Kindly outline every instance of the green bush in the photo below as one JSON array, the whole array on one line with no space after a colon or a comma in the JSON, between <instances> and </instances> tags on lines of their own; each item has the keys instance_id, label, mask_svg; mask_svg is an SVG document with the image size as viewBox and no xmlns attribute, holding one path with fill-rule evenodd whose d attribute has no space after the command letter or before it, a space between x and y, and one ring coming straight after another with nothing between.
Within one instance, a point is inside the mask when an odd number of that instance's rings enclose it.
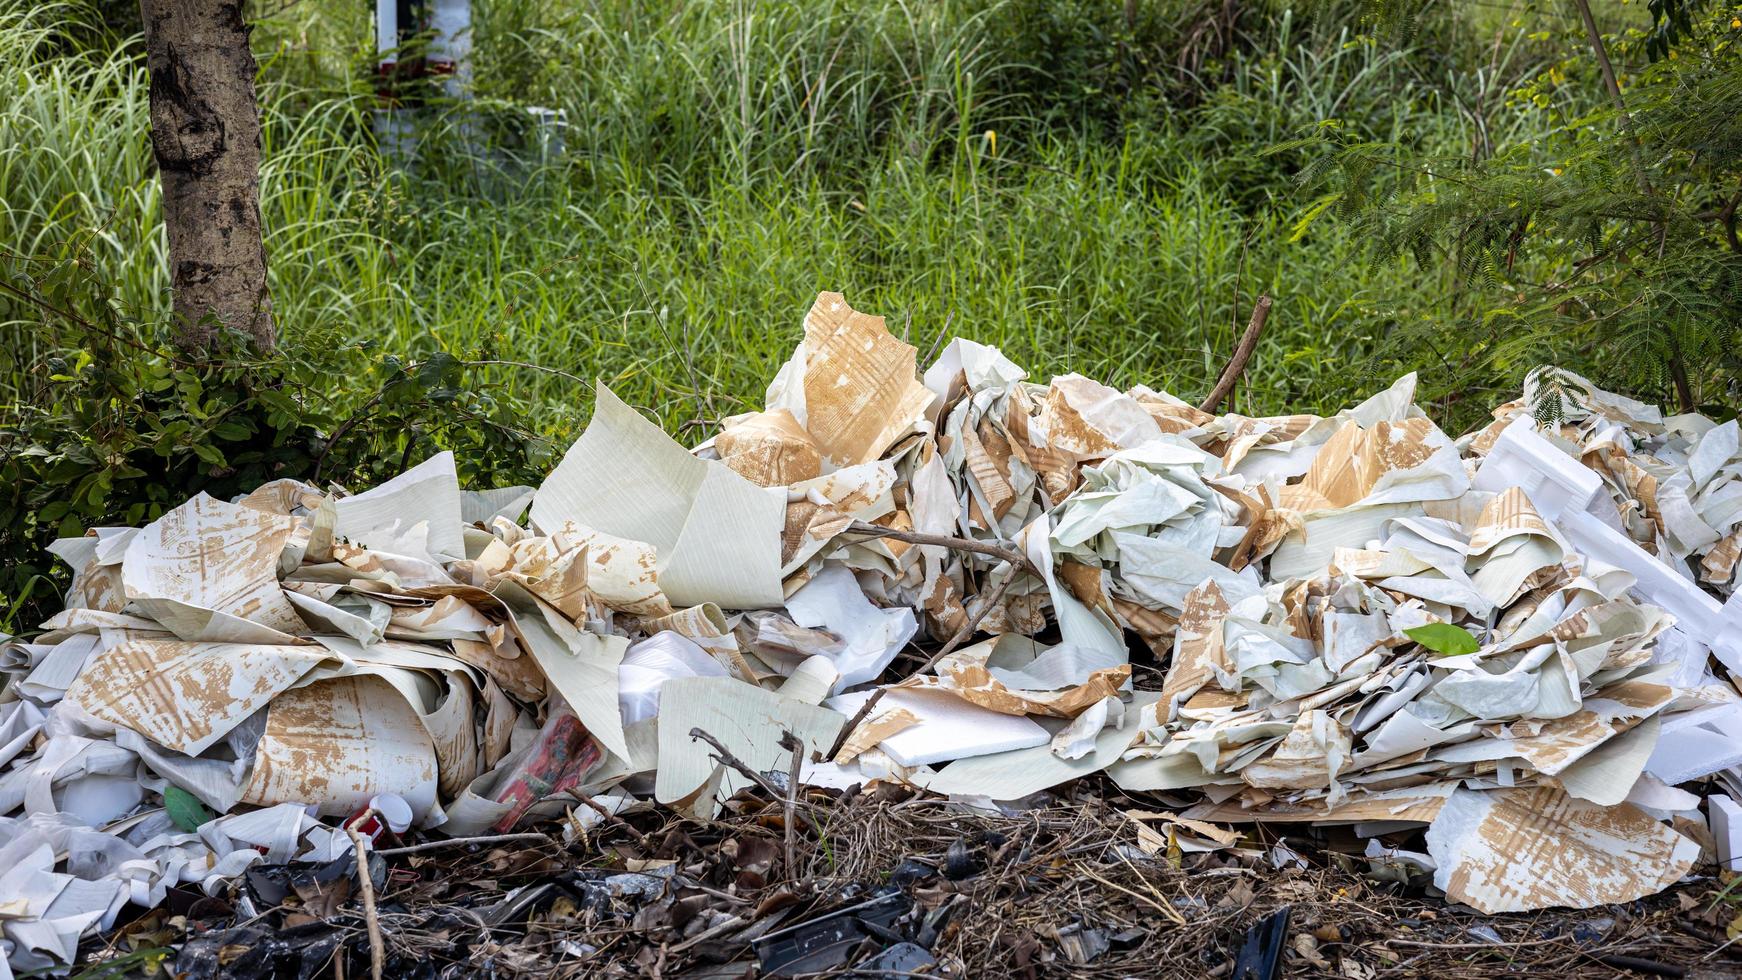
<instances>
[{"instance_id":1,"label":"green bush","mask_svg":"<svg viewBox=\"0 0 1742 980\"><path fill-rule=\"evenodd\" d=\"M1589 33L1579 18L1535 20L1528 41L1539 49L1537 68L1497 94L1516 114L1538 116L1544 129L1539 138L1478 145L1475 152L1437 153L1405 135L1373 137L1354 127L1324 124L1311 137L1288 145L1288 153L1327 148L1301 174L1320 199L1310 214L1343 216L1370 242L1376 267L1437 269L1452 279L1450 302L1397 335L1379 354L1404 359L1425 348L1434 351L1442 377L1459 387L1517 374L1540 362L1568 361L1608 384L1678 408L1728 418L1742 397L1742 242L1736 237L1742 181L1742 20L1725 4L1678 4L1673 46L1649 13L1608 33L1602 45L1622 73L1612 94L1600 71Z\"/></svg>"},{"instance_id":2,"label":"green bush","mask_svg":"<svg viewBox=\"0 0 1742 980\"><path fill-rule=\"evenodd\" d=\"M372 346L313 336L264 356L253 353L241 335L231 335L207 361L192 362L154 329L122 316L105 283L81 261L29 262L14 258L0 267L0 291L41 314L33 349L0 353L0 367L11 381L12 397L0 410L0 632L31 626L55 606L55 591L66 575L43 549L56 537L80 535L93 526L143 524L199 491L229 499L280 477L363 488L390 477L440 448L454 448L462 478L475 487L535 480L549 467L549 444L520 427L524 406L478 383L469 364L443 352L409 364Z\"/></svg>"}]
</instances>

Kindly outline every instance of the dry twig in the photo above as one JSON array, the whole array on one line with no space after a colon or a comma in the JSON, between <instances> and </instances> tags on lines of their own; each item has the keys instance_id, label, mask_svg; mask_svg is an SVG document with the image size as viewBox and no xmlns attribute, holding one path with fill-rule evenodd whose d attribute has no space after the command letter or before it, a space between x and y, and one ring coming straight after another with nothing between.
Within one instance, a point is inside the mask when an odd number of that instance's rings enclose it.
<instances>
[{"instance_id":1,"label":"dry twig","mask_svg":"<svg viewBox=\"0 0 1742 980\"><path fill-rule=\"evenodd\" d=\"M795 816L797 808L797 797L803 758L802 752L803 744L791 731L784 731L779 745L792 753L784 810L784 838L786 873L792 877L797 877L797 868L795 844Z\"/></svg>"},{"instance_id":2,"label":"dry twig","mask_svg":"<svg viewBox=\"0 0 1742 980\"><path fill-rule=\"evenodd\" d=\"M369 866L367 842L355 827L373 817L375 812L371 807L345 825L345 831L353 843L358 878L363 904L371 955L371 980L382 980L385 961L385 949L376 904L373 884Z\"/></svg>"},{"instance_id":3,"label":"dry twig","mask_svg":"<svg viewBox=\"0 0 1742 980\"><path fill-rule=\"evenodd\" d=\"M1255 348L1272 306L1272 300L1266 295L1261 295L1255 304L1250 321L1231 358L1210 393L1199 406L1201 411L1212 413L1229 393L1241 375Z\"/></svg>"},{"instance_id":4,"label":"dry twig","mask_svg":"<svg viewBox=\"0 0 1742 980\"><path fill-rule=\"evenodd\" d=\"M935 546L987 556L1013 564L1038 576L1040 572L1033 565L1025 553L1013 548L966 538L895 529L856 520L845 532L875 537L883 537L914 544Z\"/></svg>"},{"instance_id":5,"label":"dry twig","mask_svg":"<svg viewBox=\"0 0 1742 980\"><path fill-rule=\"evenodd\" d=\"M739 759L716 738L699 727L694 727L689 733L691 738L703 740L711 746L720 762L731 767L750 779L767 794L772 801L782 798L780 790L767 777ZM813 832L818 832L818 827L808 813L798 812L797 817L803 820Z\"/></svg>"},{"instance_id":6,"label":"dry twig","mask_svg":"<svg viewBox=\"0 0 1742 980\"><path fill-rule=\"evenodd\" d=\"M552 842L547 834L540 833L511 833L511 834L448 838L411 845L374 851L381 856L386 857L414 854L448 847L481 844L501 844L525 841Z\"/></svg>"}]
</instances>

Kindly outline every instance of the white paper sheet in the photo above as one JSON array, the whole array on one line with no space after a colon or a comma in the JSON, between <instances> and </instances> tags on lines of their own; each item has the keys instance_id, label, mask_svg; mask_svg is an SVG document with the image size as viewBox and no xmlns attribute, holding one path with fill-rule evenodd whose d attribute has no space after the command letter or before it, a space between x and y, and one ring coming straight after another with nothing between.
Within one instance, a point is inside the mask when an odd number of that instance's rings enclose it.
<instances>
[{"instance_id":1,"label":"white paper sheet","mask_svg":"<svg viewBox=\"0 0 1742 980\"><path fill-rule=\"evenodd\" d=\"M670 681L682 677L727 677L728 672L694 643L675 632L663 631L629 646L618 668L619 700L625 727L658 716L661 688Z\"/></svg>"},{"instance_id":2,"label":"white paper sheet","mask_svg":"<svg viewBox=\"0 0 1742 980\"><path fill-rule=\"evenodd\" d=\"M1103 770L1116 761L1138 736L1140 720L1147 715L1152 717L1151 707L1159 697L1159 692L1137 692L1125 711L1123 727L1107 727L1096 737L1094 752L1078 759L1063 759L1053 753L1050 745L1042 744L1035 747L956 761L923 782L925 789L945 794L984 796L1000 801L1015 800L1075 778Z\"/></svg>"},{"instance_id":3,"label":"white paper sheet","mask_svg":"<svg viewBox=\"0 0 1742 980\"><path fill-rule=\"evenodd\" d=\"M328 658L325 650L317 646L276 646L176 641L134 641L102 653L68 690L68 699L96 717L135 730L167 748L197 756Z\"/></svg>"},{"instance_id":4,"label":"white paper sheet","mask_svg":"<svg viewBox=\"0 0 1742 980\"><path fill-rule=\"evenodd\" d=\"M697 459L602 385L597 386L594 419L535 495L530 516L535 527L549 534L569 520L618 536L649 543L658 551L660 583L674 604L684 606L713 602L728 608L771 607L780 604L780 538L785 516L785 494L781 489L759 488L720 463Z\"/></svg>"},{"instance_id":5,"label":"white paper sheet","mask_svg":"<svg viewBox=\"0 0 1742 980\"><path fill-rule=\"evenodd\" d=\"M879 609L868 600L851 571L843 566L830 565L786 601L787 612L798 625L826 630L845 641L841 649L824 653L835 665L840 675L833 688L837 692L853 686L875 680L913 636L918 627L911 608Z\"/></svg>"},{"instance_id":6,"label":"white paper sheet","mask_svg":"<svg viewBox=\"0 0 1742 980\"><path fill-rule=\"evenodd\" d=\"M555 689L570 705L581 722L606 750L620 758L629 758L618 694L618 669L629 644L626 637L598 635L571 627L563 628L557 620L534 611L519 611L514 619L528 651Z\"/></svg>"},{"instance_id":7,"label":"white paper sheet","mask_svg":"<svg viewBox=\"0 0 1742 980\"><path fill-rule=\"evenodd\" d=\"M462 501L453 452L443 451L375 488L337 500L336 537L364 548L415 557L464 558ZM400 551L391 542L419 523L427 526L427 552L421 556L414 550Z\"/></svg>"},{"instance_id":8,"label":"white paper sheet","mask_svg":"<svg viewBox=\"0 0 1742 980\"><path fill-rule=\"evenodd\" d=\"M278 558L293 529L293 520L230 504L201 493L144 528L128 545L122 565L123 584L130 602L185 640L249 642L296 642L293 635L306 629L277 582Z\"/></svg>"},{"instance_id":9,"label":"white paper sheet","mask_svg":"<svg viewBox=\"0 0 1742 980\"><path fill-rule=\"evenodd\" d=\"M364 675L331 679L282 693L272 702L242 802L265 806L288 802L313 804L323 816L349 816L378 793L394 793L404 798L420 819L435 805L438 773L436 751L422 721L400 692L382 678Z\"/></svg>"},{"instance_id":10,"label":"white paper sheet","mask_svg":"<svg viewBox=\"0 0 1742 980\"><path fill-rule=\"evenodd\" d=\"M1461 790L1452 795L1428 829L1428 849L1436 864L1435 883L1453 901L1462 901L1487 914L1553 907L1587 908L1602 904L1626 902L1667 888L1690 869L1699 855L1699 845L1628 804L1607 808L1572 798L1550 787L1485 792Z\"/></svg>"},{"instance_id":11,"label":"white paper sheet","mask_svg":"<svg viewBox=\"0 0 1742 980\"><path fill-rule=\"evenodd\" d=\"M944 692L906 689L890 689L879 701L876 711L895 709L909 711L918 723L880 741L877 745L900 766L914 767L1044 745L1051 737L1045 728L1027 717L1003 714L985 709ZM829 699L825 705L851 718L871 695L870 690L840 695Z\"/></svg>"},{"instance_id":12,"label":"white paper sheet","mask_svg":"<svg viewBox=\"0 0 1742 980\"><path fill-rule=\"evenodd\" d=\"M489 525L493 519L500 518L517 523L531 502L535 492L534 488L526 486L510 486L483 490L461 490L461 519L466 524L480 524Z\"/></svg>"}]
</instances>

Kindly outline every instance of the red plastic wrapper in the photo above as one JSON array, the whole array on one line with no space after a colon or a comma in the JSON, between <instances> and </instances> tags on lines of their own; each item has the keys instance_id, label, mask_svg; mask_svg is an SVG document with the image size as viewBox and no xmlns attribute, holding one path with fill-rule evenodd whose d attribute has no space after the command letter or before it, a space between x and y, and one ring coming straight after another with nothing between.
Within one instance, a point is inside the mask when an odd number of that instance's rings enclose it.
<instances>
[{"instance_id":1,"label":"red plastic wrapper","mask_svg":"<svg viewBox=\"0 0 1742 980\"><path fill-rule=\"evenodd\" d=\"M531 751L505 778L495 798L499 802L512 804L512 808L492 828L498 832L510 832L530 808L541 800L577 786L603 761L603 751L567 705L554 708Z\"/></svg>"}]
</instances>

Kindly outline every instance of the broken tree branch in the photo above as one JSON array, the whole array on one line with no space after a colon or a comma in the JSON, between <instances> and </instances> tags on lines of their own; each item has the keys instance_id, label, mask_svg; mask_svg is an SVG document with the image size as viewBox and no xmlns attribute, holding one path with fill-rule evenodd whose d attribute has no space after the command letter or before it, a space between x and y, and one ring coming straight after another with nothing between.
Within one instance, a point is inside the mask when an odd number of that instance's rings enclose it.
<instances>
[{"instance_id":1,"label":"broken tree branch","mask_svg":"<svg viewBox=\"0 0 1742 980\"><path fill-rule=\"evenodd\" d=\"M371 808L343 826L353 844L357 875L363 904L366 928L370 945L372 980L382 980L385 961L385 950L376 906L374 890L369 863L369 849L365 840L356 828L373 817L376 812Z\"/></svg>"},{"instance_id":2,"label":"broken tree branch","mask_svg":"<svg viewBox=\"0 0 1742 980\"><path fill-rule=\"evenodd\" d=\"M496 835L450 838L394 848L378 850L374 853L384 857L406 855L455 846L465 846L479 844L498 844L537 841L547 843L553 843L547 834L527 832Z\"/></svg>"},{"instance_id":3,"label":"broken tree branch","mask_svg":"<svg viewBox=\"0 0 1742 980\"><path fill-rule=\"evenodd\" d=\"M935 546L992 557L1039 575L1039 570L1035 568L1025 553L1013 548L956 536L941 535L890 528L855 520L844 533L851 533L874 537L883 537L914 544Z\"/></svg>"},{"instance_id":4,"label":"broken tree branch","mask_svg":"<svg viewBox=\"0 0 1742 980\"><path fill-rule=\"evenodd\" d=\"M1600 30L1596 23L1588 0L1574 0L1603 80L1604 87L1617 113L1618 127L1631 142L1634 175L1642 193L1650 195L1654 192L1643 166L1639 141L1632 127L1632 123Z\"/></svg>"},{"instance_id":5,"label":"broken tree branch","mask_svg":"<svg viewBox=\"0 0 1742 980\"><path fill-rule=\"evenodd\" d=\"M583 390L592 386L588 382L570 373L561 370L530 362L504 359L478 359L461 362L465 366L509 366L538 371L561 377L577 385Z\"/></svg>"},{"instance_id":6,"label":"broken tree branch","mask_svg":"<svg viewBox=\"0 0 1742 980\"><path fill-rule=\"evenodd\" d=\"M1633 125L1600 29L1596 22L1588 0L1574 0L1598 66L1605 87L1616 113L1618 128L1629 144L1632 167L1640 192L1647 197L1656 198L1656 193L1645 168L1642 142ZM1688 378L1684 359L1678 345L1671 350L1667 364L1681 412L1694 412L1697 404ZM1652 222L1658 235L1660 260L1668 231L1668 223L1661 211Z\"/></svg>"},{"instance_id":7,"label":"broken tree branch","mask_svg":"<svg viewBox=\"0 0 1742 980\"><path fill-rule=\"evenodd\" d=\"M791 761L784 810L784 825L786 872L789 878L798 878L795 842L795 818L797 807L797 796L802 765L802 741L789 730L783 733L779 746L791 752Z\"/></svg>"},{"instance_id":8,"label":"broken tree branch","mask_svg":"<svg viewBox=\"0 0 1742 980\"><path fill-rule=\"evenodd\" d=\"M983 595L975 611L953 636L914 671L914 675L923 674L956 649L971 636L990 610L996 606L1011 583L1017 576L1013 563L1008 562L1003 566L1011 572L990 591ZM825 758L833 759L838 756L845 742L856 728L867 718L889 688L885 686L876 689L840 731Z\"/></svg>"},{"instance_id":9,"label":"broken tree branch","mask_svg":"<svg viewBox=\"0 0 1742 980\"><path fill-rule=\"evenodd\" d=\"M754 782L772 799L781 799L783 795L779 788L763 774L754 770L728 750L719 740L699 727L694 727L689 733L691 738L704 741L712 748L720 762L736 770ZM815 833L820 833L820 829L807 813L799 812L795 814Z\"/></svg>"},{"instance_id":10,"label":"broken tree branch","mask_svg":"<svg viewBox=\"0 0 1742 980\"><path fill-rule=\"evenodd\" d=\"M1255 348L1272 306L1272 300L1266 295L1261 295L1254 306L1250 321L1233 354L1210 393L1199 407L1202 412L1213 413L1221 402L1229 393L1242 374Z\"/></svg>"}]
</instances>

